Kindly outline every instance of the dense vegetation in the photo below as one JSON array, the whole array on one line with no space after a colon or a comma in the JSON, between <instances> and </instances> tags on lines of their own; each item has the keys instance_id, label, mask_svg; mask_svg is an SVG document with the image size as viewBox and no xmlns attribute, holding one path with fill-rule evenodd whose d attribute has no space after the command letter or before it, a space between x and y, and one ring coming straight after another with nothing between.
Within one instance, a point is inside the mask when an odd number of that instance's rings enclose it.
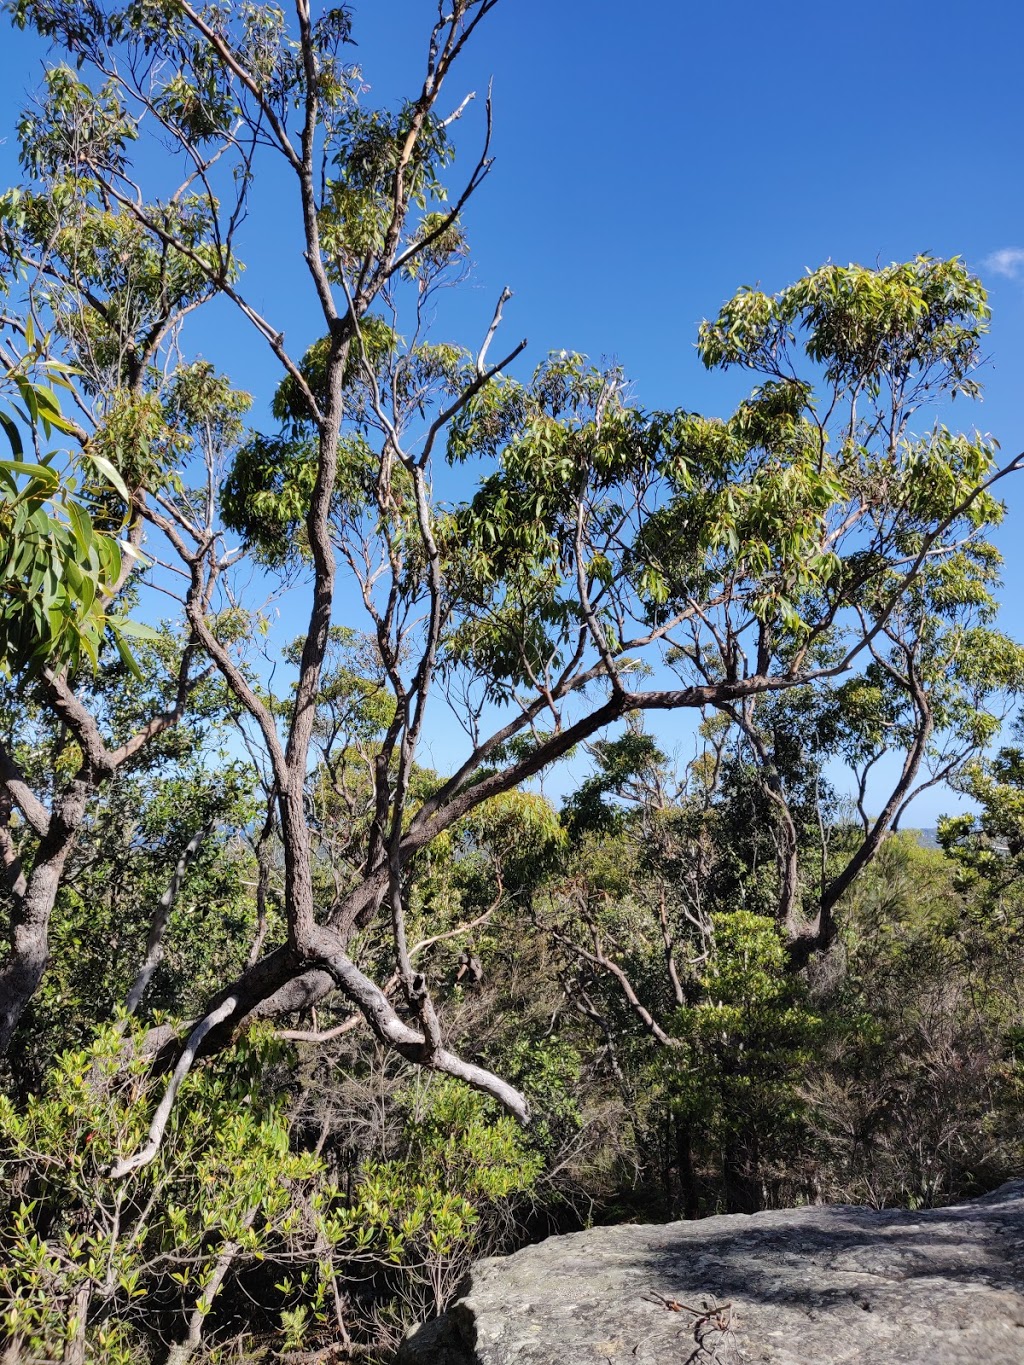
<instances>
[{"instance_id":1,"label":"dense vegetation","mask_svg":"<svg viewBox=\"0 0 1024 1365\"><path fill-rule=\"evenodd\" d=\"M819 1200L930 1205L985 1190L1024 1167L1024 756L1005 730L1024 682L1024 651L995 625L1000 559L988 536L1003 515L995 444L944 425L952 397L974 398L988 303L963 262L925 257L874 269L826 265L774 295L742 289L699 332L706 366L748 372L754 388L729 419L642 408L622 375L564 351L519 374L520 344L495 360L507 290L475 352L430 333L438 294L467 271L462 211L489 171L489 109L468 175L446 188L468 105L448 89L461 51L497 0L453 0L429 33L422 88L398 109L371 108L348 52L350 14L238 4L16 0L7 12L52 40L58 57L19 129L25 183L0 198L0 420L11 457L0 461L0 1047L0 1344L6 1362L128 1362L385 1357L408 1323L444 1306L473 1258L594 1219L693 1217ZM288 288L308 290L316 319L301 353L254 306L242 255L252 183L279 174L301 223ZM196 351L195 324L216 304L235 307L280 364L268 412ZM969 794L980 813L943 821L936 848L899 829L921 790L943 783ZM281 638L273 604L286 591L304 613ZM547 800L535 780L561 762L565 800ZM439 734L451 759L438 771L424 755Z\"/></svg>"}]
</instances>

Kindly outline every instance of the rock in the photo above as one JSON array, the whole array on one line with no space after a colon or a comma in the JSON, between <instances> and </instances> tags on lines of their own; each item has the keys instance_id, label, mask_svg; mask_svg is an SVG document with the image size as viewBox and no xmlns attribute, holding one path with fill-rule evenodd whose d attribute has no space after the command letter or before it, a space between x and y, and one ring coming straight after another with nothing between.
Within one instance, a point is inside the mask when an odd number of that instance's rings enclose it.
<instances>
[{"instance_id":1,"label":"rock","mask_svg":"<svg viewBox=\"0 0 1024 1365\"><path fill-rule=\"evenodd\" d=\"M1016 1181L984 1198L954 1207L917 1213L845 1207L820 1207L656 1225L603 1227L547 1240L506 1258L483 1260L474 1268L461 1297L446 1314L410 1333L398 1353L398 1365L730 1365L848 1365L1024 1365L1024 1181Z\"/></svg>"}]
</instances>

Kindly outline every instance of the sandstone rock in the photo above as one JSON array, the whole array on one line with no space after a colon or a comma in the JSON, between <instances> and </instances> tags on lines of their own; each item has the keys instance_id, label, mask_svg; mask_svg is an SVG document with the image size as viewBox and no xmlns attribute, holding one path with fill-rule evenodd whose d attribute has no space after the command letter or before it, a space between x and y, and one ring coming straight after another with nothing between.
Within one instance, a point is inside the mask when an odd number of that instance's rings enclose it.
<instances>
[{"instance_id":1,"label":"sandstone rock","mask_svg":"<svg viewBox=\"0 0 1024 1365\"><path fill-rule=\"evenodd\" d=\"M1024 1181L1017 1181L984 1198L951 1208L916 1213L845 1207L818 1207L650 1226L624 1225L553 1238L511 1256L482 1261L475 1267L458 1302L443 1317L412 1332L399 1351L398 1365L740 1365L746 1361L784 1365L1024 1365Z\"/></svg>"}]
</instances>

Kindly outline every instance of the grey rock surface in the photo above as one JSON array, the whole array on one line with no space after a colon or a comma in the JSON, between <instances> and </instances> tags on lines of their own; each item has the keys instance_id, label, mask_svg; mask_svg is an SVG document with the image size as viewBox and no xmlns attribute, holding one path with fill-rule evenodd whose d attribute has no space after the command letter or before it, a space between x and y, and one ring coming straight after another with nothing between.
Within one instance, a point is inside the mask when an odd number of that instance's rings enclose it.
<instances>
[{"instance_id":1,"label":"grey rock surface","mask_svg":"<svg viewBox=\"0 0 1024 1365\"><path fill-rule=\"evenodd\" d=\"M746 1361L786 1365L1024 1365L1024 1181L1017 1181L984 1198L951 1208L916 1213L845 1207L818 1207L659 1225L603 1227L550 1239L511 1256L478 1262L458 1302L443 1317L412 1332L399 1351L398 1365L740 1365Z\"/></svg>"}]
</instances>

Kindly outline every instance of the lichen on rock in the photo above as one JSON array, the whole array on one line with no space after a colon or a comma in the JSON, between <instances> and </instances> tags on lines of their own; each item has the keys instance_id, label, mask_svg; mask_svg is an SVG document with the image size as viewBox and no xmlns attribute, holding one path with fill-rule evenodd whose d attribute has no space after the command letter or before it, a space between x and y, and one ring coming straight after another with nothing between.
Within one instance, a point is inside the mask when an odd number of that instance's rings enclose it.
<instances>
[{"instance_id":1,"label":"lichen on rock","mask_svg":"<svg viewBox=\"0 0 1024 1365\"><path fill-rule=\"evenodd\" d=\"M1020 1365L1024 1360L1024 1181L1016 1181L983 1198L954 1207L916 1212L845 1207L813 1207L667 1224L603 1227L547 1240L511 1256L478 1262L458 1301L444 1316L411 1332L399 1352L398 1365L653 1365L908 1365Z\"/></svg>"}]
</instances>

